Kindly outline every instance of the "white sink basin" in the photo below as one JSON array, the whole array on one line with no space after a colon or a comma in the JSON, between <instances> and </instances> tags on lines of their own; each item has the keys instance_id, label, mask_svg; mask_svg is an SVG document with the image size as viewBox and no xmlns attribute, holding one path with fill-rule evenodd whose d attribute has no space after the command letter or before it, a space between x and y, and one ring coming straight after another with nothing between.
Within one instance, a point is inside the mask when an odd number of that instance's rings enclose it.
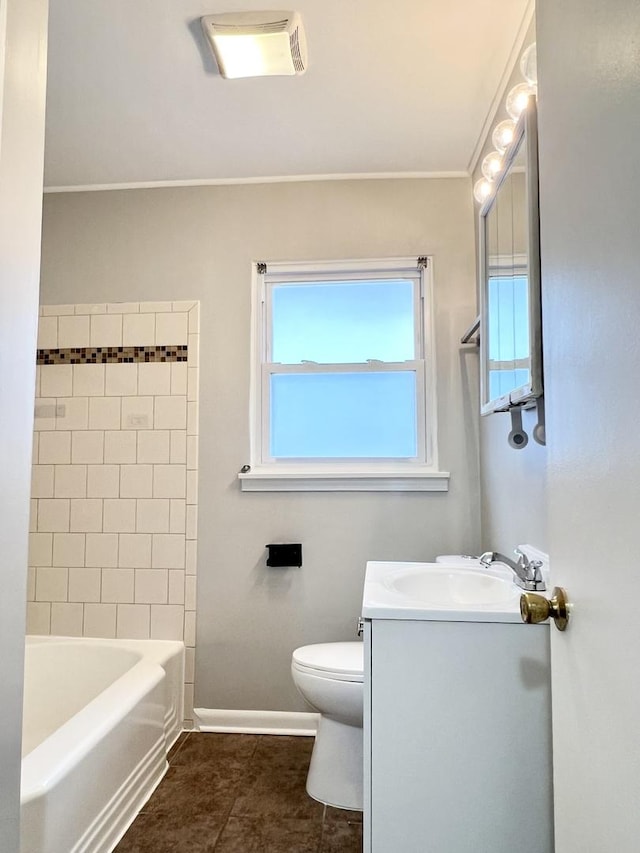
<instances>
[{"instance_id":1,"label":"white sink basin","mask_svg":"<svg viewBox=\"0 0 640 853\"><path fill-rule=\"evenodd\" d=\"M366 572L363 601L363 617L368 618L411 619L449 621L520 622L519 601L522 590L511 581L511 572L504 567L495 569L482 567L466 568L434 563L382 562L368 562Z\"/></svg>"}]
</instances>

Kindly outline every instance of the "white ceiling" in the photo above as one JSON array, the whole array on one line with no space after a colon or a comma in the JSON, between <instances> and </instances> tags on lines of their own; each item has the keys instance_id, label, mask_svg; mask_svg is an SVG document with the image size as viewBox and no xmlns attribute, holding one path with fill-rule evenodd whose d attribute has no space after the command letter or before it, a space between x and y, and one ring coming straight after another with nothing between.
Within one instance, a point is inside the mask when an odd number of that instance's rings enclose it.
<instances>
[{"instance_id":1,"label":"white ceiling","mask_svg":"<svg viewBox=\"0 0 640 853\"><path fill-rule=\"evenodd\" d=\"M309 70L301 77L222 80L200 32L199 16L218 12L270 8L271 3L250 0L51 0L45 174L48 188L321 175L466 172L505 71L530 15L531 0L296 0L294 6L302 15L309 46Z\"/></svg>"}]
</instances>

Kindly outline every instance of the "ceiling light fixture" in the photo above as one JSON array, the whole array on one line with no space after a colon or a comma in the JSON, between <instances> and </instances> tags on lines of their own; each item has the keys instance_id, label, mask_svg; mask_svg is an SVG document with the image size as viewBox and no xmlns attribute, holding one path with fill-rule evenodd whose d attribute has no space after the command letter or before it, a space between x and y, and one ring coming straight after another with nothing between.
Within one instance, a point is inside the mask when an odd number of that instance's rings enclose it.
<instances>
[{"instance_id":1,"label":"ceiling light fixture","mask_svg":"<svg viewBox=\"0 0 640 853\"><path fill-rule=\"evenodd\" d=\"M222 13L201 17L201 24L205 35L213 51L221 76L225 78L235 78L265 76L292 76L304 73L308 66L306 40L300 15L293 11L265 11L257 12Z\"/></svg>"}]
</instances>

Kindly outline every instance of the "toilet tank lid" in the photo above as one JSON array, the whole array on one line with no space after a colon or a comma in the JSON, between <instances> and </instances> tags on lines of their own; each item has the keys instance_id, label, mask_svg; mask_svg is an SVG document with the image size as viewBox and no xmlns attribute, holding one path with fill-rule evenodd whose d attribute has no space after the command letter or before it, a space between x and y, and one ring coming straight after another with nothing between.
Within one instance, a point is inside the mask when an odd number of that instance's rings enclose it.
<instances>
[{"instance_id":1,"label":"toilet tank lid","mask_svg":"<svg viewBox=\"0 0 640 853\"><path fill-rule=\"evenodd\" d=\"M363 642L339 642L309 645L298 648L293 653L293 661L299 665L323 671L338 673L358 675L362 676L364 667L363 654Z\"/></svg>"}]
</instances>

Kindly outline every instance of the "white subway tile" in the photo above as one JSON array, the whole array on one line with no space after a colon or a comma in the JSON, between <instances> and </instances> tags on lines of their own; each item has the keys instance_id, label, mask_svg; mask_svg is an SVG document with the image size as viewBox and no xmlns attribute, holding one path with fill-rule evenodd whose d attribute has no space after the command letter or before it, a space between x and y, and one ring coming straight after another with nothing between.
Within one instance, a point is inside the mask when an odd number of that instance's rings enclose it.
<instances>
[{"instance_id":1,"label":"white subway tile","mask_svg":"<svg viewBox=\"0 0 640 853\"><path fill-rule=\"evenodd\" d=\"M53 536L53 566L60 567L81 567L85 565L85 538L84 534L74 533L55 533Z\"/></svg>"},{"instance_id":2,"label":"white subway tile","mask_svg":"<svg viewBox=\"0 0 640 853\"><path fill-rule=\"evenodd\" d=\"M81 637L83 630L83 622L84 608L82 603L52 603L51 610L51 633L54 635L72 637Z\"/></svg>"},{"instance_id":3,"label":"white subway tile","mask_svg":"<svg viewBox=\"0 0 640 853\"><path fill-rule=\"evenodd\" d=\"M58 347L58 317L48 317L40 316L38 326L37 349L54 349Z\"/></svg>"},{"instance_id":4,"label":"white subway tile","mask_svg":"<svg viewBox=\"0 0 640 853\"><path fill-rule=\"evenodd\" d=\"M186 450L187 434L185 430L173 430L171 433L171 447L170 460L171 464L186 464Z\"/></svg>"},{"instance_id":5,"label":"white subway tile","mask_svg":"<svg viewBox=\"0 0 640 853\"><path fill-rule=\"evenodd\" d=\"M37 499L31 499L30 502L29 532L37 532L37 505L38 503Z\"/></svg>"},{"instance_id":6,"label":"white subway tile","mask_svg":"<svg viewBox=\"0 0 640 853\"><path fill-rule=\"evenodd\" d=\"M168 573L169 577L168 592L168 603L184 605L185 597L185 576L183 570L169 570Z\"/></svg>"},{"instance_id":7,"label":"white subway tile","mask_svg":"<svg viewBox=\"0 0 640 853\"><path fill-rule=\"evenodd\" d=\"M32 438L32 463L37 465L38 461L39 445L39 433L34 431Z\"/></svg>"},{"instance_id":8,"label":"white subway tile","mask_svg":"<svg viewBox=\"0 0 640 853\"><path fill-rule=\"evenodd\" d=\"M146 313L142 314L139 313L135 314L128 314L123 317L123 346L153 346L155 342L155 315Z\"/></svg>"},{"instance_id":9,"label":"white subway tile","mask_svg":"<svg viewBox=\"0 0 640 853\"><path fill-rule=\"evenodd\" d=\"M53 533L48 532L46 533L32 532L29 535L29 565L36 567L41 566L52 566Z\"/></svg>"},{"instance_id":10,"label":"white subway tile","mask_svg":"<svg viewBox=\"0 0 640 853\"><path fill-rule=\"evenodd\" d=\"M198 402L189 402L187 405L187 435L199 435L199 406Z\"/></svg>"},{"instance_id":11,"label":"white subway tile","mask_svg":"<svg viewBox=\"0 0 640 853\"><path fill-rule=\"evenodd\" d=\"M123 568L107 568L102 570L102 601L106 602L121 603L134 603L134 570Z\"/></svg>"},{"instance_id":12,"label":"white subway tile","mask_svg":"<svg viewBox=\"0 0 640 853\"><path fill-rule=\"evenodd\" d=\"M72 366L73 374L73 392L74 396L100 397L104 395L105 391L105 365L101 364L79 364Z\"/></svg>"},{"instance_id":13,"label":"white subway tile","mask_svg":"<svg viewBox=\"0 0 640 853\"><path fill-rule=\"evenodd\" d=\"M119 430L121 421L121 403L119 397L94 397L89 400L89 406L88 423L89 429L110 430Z\"/></svg>"},{"instance_id":14,"label":"white subway tile","mask_svg":"<svg viewBox=\"0 0 640 853\"><path fill-rule=\"evenodd\" d=\"M156 330L155 339L156 345L172 345L187 344L188 340L188 314L186 313L160 313L156 314Z\"/></svg>"},{"instance_id":15,"label":"white subway tile","mask_svg":"<svg viewBox=\"0 0 640 853\"><path fill-rule=\"evenodd\" d=\"M119 302L117 303L107 303L107 312L114 314L126 314L137 313L139 310L139 303L135 302Z\"/></svg>"},{"instance_id":16,"label":"white subway tile","mask_svg":"<svg viewBox=\"0 0 640 853\"><path fill-rule=\"evenodd\" d=\"M187 469L192 470L197 470L198 466L198 453L199 447L198 436L188 436L186 440L186 447L187 451L186 456Z\"/></svg>"},{"instance_id":17,"label":"white subway tile","mask_svg":"<svg viewBox=\"0 0 640 853\"><path fill-rule=\"evenodd\" d=\"M150 636L153 639L170 640L182 640L184 631L184 611L181 605L173 605L151 604L151 625Z\"/></svg>"},{"instance_id":18,"label":"white subway tile","mask_svg":"<svg viewBox=\"0 0 640 853\"><path fill-rule=\"evenodd\" d=\"M154 312L152 313L165 312L172 312L172 302L140 302L140 312L145 313Z\"/></svg>"},{"instance_id":19,"label":"white subway tile","mask_svg":"<svg viewBox=\"0 0 640 853\"><path fill-rule=\"evenodd\" d=\"M117 637L131 639L148 639L150 636L150 605L122 604L117 604Z\"/></svg>"},{"instance_id":20,"label":"white subway tile","mask_svg":"<svg viewBox=\"0 0 640 853\"><path fill-rule=\"evenodd\" d=\"M195 677L195 648L185 648L185 683L194 683Z\"/></svg>"},{"instance_id":21,"label":"white subway tile","mask_svg":"<svg viewBox=\"0 0 640 853\"><path fill-rule=\"evenodd\" d=\"M137 533L168 533L169 529L170 511L170 502L166 499L139 499L137 502Z\"/></svg>"},{"instance_id":22,"label":"white subway tile","mask_svg":"<svg viewBox=\"0 0 640 853\"><path fill-rule=\"evenodd\" d=\"M86 554L85 565L91 567L96 567L109 568L118 566L118 533L88 533L86 539Z\"/></svg>"},{"instance_id":23,"label":"white subway tile","mask_svg":"<svg viewBox=\"0 0 640 853\"><path fill-rule=\"evenodd\" d=\"M44 397L68 397L72 396L72 366L64 364L44 365L41 374L41 395Z\"/></svg>"},{"instance_id":24,"label":"white subway tile","mask_svg":"<svg viewBox=\"0 0 640 853\"><path fill-rule=\"evenodd\" d=\"M187 539L193 540L197 539L198 515L198 509L197 505L188 505L186 508L186 522L185 527Z\"/></svg>"},{"instance_id":25,"label":"white subway tile","mask_svg":"<svg viewBox=\"0 0 640 853\"><path fill-rule=\"evenodd\" d=\"M186 494L186 469L184 465L153 465L153 498L180 498L184 499Z\"/></svg>"},{"instance_id":26,"label":"white subway tile","mask_svg":"<svg viewBox=\"0 0 640 853\"><path fill-rule=\"evenodd\" d=\"M87 497L92 498L118 498L120 495L120 468L118 465L107 464L103 465L92 465L88 466L87 486Z\"/></svg>"},{"instance_id":27,"label":"white subway tile","mask_svg":"<svg viewBox=\"0 0 640 853\"><path fill-rule=\"evenodd\" d=\"M34 498L50 498L54 496L54 469L53 465L43 465L35 464L32 466L31 489L31 496Z\"/></svg>"},{"instance_id":28,"label":"white subway tile","mask_svg":"<svg viewBox=\"0 0 640 853\"><path fill-rule=\"evenodd\" d=\"M185 598L184 602L186 610L196 610L196 576L190 575L185 577Z\"/></svg>"},{"instance_id":29,"label":"white subway tile","mask_svg":"<svg viewBox=\"0 0 640 853\"><path fill-rule=\"evenodd\" d=\"M136 396L122 398L122 410L121 421L122 429L132 429L141 430L154 428L154 398L150 396Z\"/></svg>"},{"instance_id":30,"label":"white subway tile","mask_svg":"<svg viewBox=\"0 0 640 853\"><path fill-rule=\"evenodd\" d=\"M38 532L69 532L70 514L70 503L68 499L39 499L38 512Z\"/></svg>"},{"instance_id":31,"label":"white subway tile","mask_svg":"<svg viewBox=\"0 0 640 853\"><path fill-rule=\"evenodd\" d=\"M41 379L42 365L36 365L35 393L36 402L41 395Z\"/></svg>"},{"instance_id":32,"label":"white subway tile","mask_svg":"<svg viewBox=\"0 0 640 853\"><path fill-rule=\"evenodd\" d=\"M116 605L108 603L86 603L84 606L84 616L83 635L90 637L115 638L116 634Z\"/></svg>"},{"instance_id":33,"label":"white subway tile","mask_svg":"<svg viewBox=\"0 0 640 853\"><path fill-rule=\"evenodd\" d=\"M87 467L84 465L55 465L55 498L83 498L87 496Z\"/></svg>"},{"instance_id":34,"label":"white subway tile","mask_svg":"<svg viewBox=\"0 0 640 853\"><path fill-rule=\"evenodd\" d=\"M187 362L189 367L199 367L199 334L190 334L188 338L188 360Z\"/></svg>"},{"instance_id":35,"label":"white subway tile","mask_svg":"<svg viewBox=\"0 0 640 853\"><path fill-rule=\"evenodd\" d=\"M94 314L105 314L107 309L105 303L80 303L75 305L75 315Z\"/></svg>"},{"instance_id":36,"label":"white subway tile","mask_svg":"<svg viewBox=\"0 0 640 853\"><path fill-rule=\"evenodd\" d=\"M88 397L75 397L58 398L56 408L56 430L86 430L88 426Z\"/></svg>"},{"instance_id":37,"label":"white subway tile","mask_svg":"<svg viewBox=\"0 0 640 853\"><path fill-rule=\"evenodd\" d=\"M69 569L69 601L74 602L99 602L101 595L101 570L98 568L91 568L80 567Z\"/></svg>"},{"instance_id":38,"label":"white subway tile","mask_svg":"<svg viewBox=\"0 0 640 853\"><path fill-rule=\"evenodd\" d=\"M136 463L136 431L119 431L105 431L104 444L104 463L127 464Z\"/></svg>"},{"instance_id":39,"label":"white subway tile","mask_svg":"<svg viewBox=\"0 0 640 853\"><path fill-rule=\"evenodd\" d=\"M184 725L186 730L190 730L193 726L192 725L194 717L194 685L186 683L184 685L183 699L184 717Z\"/></svg>"},{"instance_id":40,"label":"white subway tile","mask_svg":"<svg viewBox=\"0 0 640 853\"><path fill-rule=\"evenodd\" d=\"M75 304L59 304L57 305L43 305L41 308L43 316L52 316L73 315L75 312Z\"/></svg>"},{"instance_id":41,"label":"white subway tile","mask_svg":"<svg viewBox=\"0 0 640 853\"><path fill-rule=\"evenodd\" d=\"M187 472L186 481L186 498L187 504L193 505L198 503L198 470L191 470Z\"/></svg>"},{"instance_id":42,"label":"white subway tile","mask_svg":"<svg viewBox=\"0 0 640 853\"><path fill-rule=\"evenodd\" d=\"M65 464L71 462L71 432L48 432L40 433L39 452L39 464Z\"/></svg>"},{"instance_id":43,"label":"white subway tile","mask_svg":"<svg viewBox=\"0 0 640 853\"><path fill-rule=\"evenodd\" d=\"M63 348L90 347L90 325L88 316L61 316L58 321L58 347Z\"/></svg>"},{"instance_id":44,"label":"white subway tile","mask_svg":"<svg viewBox=\"0 0 640 853\"><path fill-rule=\"evenodd\" d=\"M168 362L150 362L138 364L138 395L167 395L171 394L171 372L172 364ZM152 315L139 315L144 318Z\"/></svg>"},{"instance_id":45,"label":"white subway tile","mask_svg":"<svg viewBox=\"0 0 640 853\"><path fill-rule=\"evenodd\" d=\"M74 431L72 441L71 458L72 464L102 464L104 455L104 433L101 431Z\"/></svg>"},{"instance_id":46,"label":"white subway tile","mask_svg":"<svg viewBox=\"0 0 640 853\"><path fill-rule=\"evenodd\" d=\"M106 365L105 374L105 396L137 396L138 371L138 363L114 363Z\"/></svg>"},{"instance_id":47,"label":"white subway tile","mask_svg":"<svg viewBox=\"0 0 640 853\"><path fill-rule=\"evenodd\" d=\"M56 398L44 398L40 397L35 400L34 411L34 431L41 432L55 430L56 422Z\"/></svg>"},{"instance_id":48,"label":"white subway tile","mask_svg":"<svg viewBox=\"0 0 640 853\"><path fill-rule=\"evenodd\" d=\"M195 611L185 611L184 617L185 619L184 642L186 647L195 647L196 643L196 615Z\"/></svg>"},{"instance_id":49,"label":"white subway tile","mask_svg":"<svg viewBox=\"0 0 640 853\"><path fill-rule=\"evenodd\" d=\"M125 498L148 498L152 497L153 471L153 466L140 464L134 465L122 465L120 469L120 497Z\"/></svg>"},{"instance_id":50,"label":"white subway tile","mask_svg":"<svg viewBox=\"0 0 640 853\"><path fill-rule=\"evenodd\" d=\"M135 534L119 534L119 541L118 563L120 567L135 568L151 568L151 534L143 533Z\"/></svg>"},{"instance_id":51,"label":"white subway tile","mask_svg":"<svg viewBox=\"0 0 640 853\"><path fill-rule=\"evenodd\" d=\"M152 431L139 431L137 434L137 463L168 463L170 458L170 431L154 430Z\"/></svg>"},{"instance_id":52,"label":"white subway tile","mask_svg":"<svg viewBox=\"0 0 640 853\"><path fill-rule=\"evenodd\" d=\"M150 604L166 604L168 599L168 574L167 570L148 569L137 569L135 572L135 603Z\"/></svg>"},{"instance_id":53,"label":"white subway tile","mask_svg":"<svg viewBox=\"0 0 640 853\"><path fill-rule=\"evenodd\" d=\"M60 567L40 567L36 569L36 601L66 601L68 596L68 569Z\"/></svg>"},{"instance_id":54,"label":"white subway tile","mask_svg":"<svg viewBox=\"0 0 640 853\"><path fill-rule=\"evenodd\" d=\"M71 499L71 507L70 530L73 532L98 532L102 531L103 524L102 513L102 499Z\"/></svg>"},{"instance_id":55,"label":"white subway tile","mask_svg":"<svg viewBox=\"0 0 640 853\"><path fill-rule=\"evenodd\" d=\"M200 306L198 301L189 311L188 323L189 333L199 333L200 320Z\"/></svg>"},{"instance_id":56,"label":"white subway tile","mask_svg":"<svg viewBox=\"0 0 640 853\"><path fill-rule=\"evenodd\" d=\"M196 303L192 300L183 300L179 301L172 301L172 311L180 313L181 312L189 312L193 308Z\"/></svg>"},{"instance_id":57,"label":"white subway tile","mask_svg":"<svg viewBox=\"0 0 640 853\"><path fill-rule=\"evenodd\" d=\"M185 557L185 570L187 575L195 575L197 572L197 540L186 540Z\"/></svg>"},{"instance_id":58,"label":"white subway tile","mask_svg":"<svg viewBox=\"0 0 640 853\"><path fill-rule=\"evenodd\" d=\"M155 397L155 416L154 423L156 429L162 429L181 430L186 428L187 416L187 404L185 396L180 395L178 396L161 396Z\"/></svg>"},{"instance_id":59,"label":"white subway tile","mask_svg":"<svg viewBox=\"0 0 640 853\"><path fill-rule=\"evenodd\" d=\"M92 315L90 319L90 345L93 347L116 346L122 346L122 315Z\"/></svg>"},{"instance_id":60,"label":"white subway tile","mask_svg":"<svg viewBox=\"0 0 640 853\"><path fill-rule=\"evenodd\" d=\"M39 635L46 635L50 634L50 625L51 603L28 602L27 607L27 611L26 630L28 634Z\"/></svg>"},{"instance_id":61,"label":"white subway tile","mask_svg":"<svg viewBox=\"0 0 640 853\"><path fill-rule=\"evenodd\" d=\"M170 362L171 374L171 395L182 395L186 396L187 392L187 364L184 362Z\"/></svg>"},{"instance_id":62,"label":"white subway tile","mask_svg":"<svg viewBox=\"0 0 640 853\"><path fill-rule=\"evenodd\" d=\"M186 507L184 499L172 499L170 502L170 533L180 533L185 534L186 530Z\"/></svg>"},{"instance_id":63,"label":"white subway tile","mask_svg":"<svg viewBox=\"0 0 640 853\"><path fill-rule=\"evenodd\" d=\"M187 400L191 402L198 400L198 368L188 367L188 385Z\"/></svg>"},{"instance_id":64,"label":"white subway tile","mask_svg":"<svg viewBox=\"0 0 640 853\"><path fill-rule=\"evenodd\" d=\"M167 568L184 569L185 565L185 536L180 534L154 534L152 545L152 568Z\"/></svg>"},{"instance_id":65,"label":"white subway tile","mask_svg":"<svg viewBox=\"0 0 640 853\"><path fill-rule=\"evenodd\" d=\"M131 533L136 531L136 503L135 499L104 499L104 532Z\"/></svg>"},{"instance_id":66,"label":"white subway tile","mask_svg":"<svg viewBox=\"0 0 640 853\"><path fill-rule=\"evenodd\" d=\"M35 567L29 566L27 570L27 601L35 601L35 589L36 571Z\"/></svg>"}]
</instances>

